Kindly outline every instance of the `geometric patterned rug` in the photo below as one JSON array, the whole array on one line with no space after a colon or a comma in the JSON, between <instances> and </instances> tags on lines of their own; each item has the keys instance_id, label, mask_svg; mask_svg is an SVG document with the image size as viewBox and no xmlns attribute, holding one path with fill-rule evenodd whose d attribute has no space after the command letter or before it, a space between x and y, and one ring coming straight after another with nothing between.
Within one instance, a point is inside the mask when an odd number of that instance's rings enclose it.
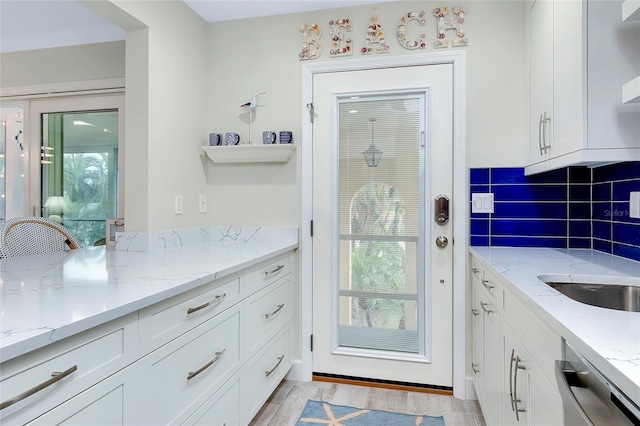
<instances>
[{"instance_id":1,"label":"geometric patterned rug","mask_svg":"<svg viewBox=\"0 0 640 426\"><path fill-rule=\"evenodd\" d=\"M308 400L296 425L297 426L322 425L341 426L416 426L443 426L444 422L443 417L439 417L420 415L404 414L378 410L369 410L358 408L331 404L321 401Z\"/></svg>"}]
</instances>

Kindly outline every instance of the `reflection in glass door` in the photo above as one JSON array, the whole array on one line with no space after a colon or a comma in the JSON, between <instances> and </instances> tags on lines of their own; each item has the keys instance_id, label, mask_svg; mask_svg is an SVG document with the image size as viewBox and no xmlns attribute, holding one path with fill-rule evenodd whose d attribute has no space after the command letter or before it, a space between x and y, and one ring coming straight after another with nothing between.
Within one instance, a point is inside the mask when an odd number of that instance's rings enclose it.
<instances>
[{"instance_id":1,"label":"reflection in glass door","mask_svg":"<svg viewBox=\"0 0 640 426\"><path fill-rule=\"evenodd\" d=\"M86 245L104 244L105 234L105 219L118 217L118 111L114 110L52 113L41 113L41 145L40 149L41 177L41 197L42 215L62 224L71 231Z\"/></svg>"}]
</instances>

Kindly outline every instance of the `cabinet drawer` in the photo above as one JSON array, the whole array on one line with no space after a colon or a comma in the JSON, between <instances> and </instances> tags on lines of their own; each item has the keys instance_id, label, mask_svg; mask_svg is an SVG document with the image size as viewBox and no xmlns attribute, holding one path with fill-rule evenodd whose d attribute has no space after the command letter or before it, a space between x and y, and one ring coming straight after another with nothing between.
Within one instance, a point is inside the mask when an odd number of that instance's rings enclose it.
<instances>
[{"instance_id":1,"label":"cabinet drawer","mask_svg":"<svg viewBox=\"0 0 640 426\"><path fill-rule=\"evenodd\" d=\"M513 295L508 290L505 294L505 312L515 325L521 332L523 343L528 342L535 342L526 344L525 345L530 352L534 360L538 363L549 380L555 384L554 363L556 359L561 359L561 338L532 313L529 309Z\"/></svg>"},{"instance_id":2,"label":"cabinet drawer","mask_svg":"<svg viewBox=\"0 0 640 426\"><path fill-rule=\"evenodd\" d=\"M198 425L240 425L240 413L239 380L237 375L213 396L202 405L183 425L187 426Z\"/></svg>"},{"instance_id":3,"label":"cabinet drawer","mask_svg":"<svg viewBox=\"0 0 640 426\"><path fill-rule=\"evenodd\" d=\"M246 414L246 418L242 419L242 423L248 424L260 409L273 391L284 377L291 367L290 348L290 328L286 327L272 342L248 362L246 367L242 370L241 387L241 392L243 396L243 407L242 411Z\"/></svg>"},{"instance_id":4,"label":"cabinet drawer","mask_svg":"<svg viewBox=\"0 0 640 426\"><path fill-rule=\"evenodd\" d=\"M502 309L503 305L503 286L493 274L487 270L483 270L483 277L480 281L485 293L497 309Z\"/></svg>"},{"instance_id":5,"label":"cabinet drawer","mask_svg":"<svg viewBox=\"0 0 640 426\"><path fill-rule=\"evenodd\" d=\"M231 279L216 281L154 305L140 311L139 328L140 341L139 342L141 356L148 353L218 314L241 300L240 282L238 277Z\"/></svg>"},{"instance_id":6,"label":"cabinet drawer","mask_svg":"<svg viewBox=\"0 0 640 426\"><path fill-rule=\"evenodd\" d=\"M247 358L249 358L280 330L291 318L291 279L287 277L267 288L260 291L252 296L246 301L245 314L245 330L242 336L246 338L248 354Z\"/></svg>"},{"instance_id":7,"label":"cabinet drawer","mask_svg":"<svg viewBox=\"0 0 640 426\"><path fill-rule=\"evenodd\" d=\"M291 270L291 254L267 261L252 269L246 274L245 278L246 294L250 295L280 278L288 274Z\"/></svg>"},{"instance_id":8,"label":"cabinet drawer","mask_svg":"<svg viewBox=\"0 0 640 426\"><path fill-rule=\"evenodd\" d=\"M239 338L240 320L239 307L227 310L158 349L142 359L140 369L139 424L179 424L191 415L193 411L212 395L218 387L231 377L241 366Z\"/></svg>"},{"instance_id":9,"label":"cabinet drawer","mask_svg":"<svg viewBox=\"0 0 640 426\"><path fill-rule=\"evenodd\" d=\"M135 361L137 354L136 337L137 339L136 315L132 314L63 340L23 356L7 361L1 365L0 398L3 404L55 378L53 372L69 374L57 374L59 380L8 406L0 411L0 419L3 424L23 424L37 417Z\"/></svg>"}]
</instances>

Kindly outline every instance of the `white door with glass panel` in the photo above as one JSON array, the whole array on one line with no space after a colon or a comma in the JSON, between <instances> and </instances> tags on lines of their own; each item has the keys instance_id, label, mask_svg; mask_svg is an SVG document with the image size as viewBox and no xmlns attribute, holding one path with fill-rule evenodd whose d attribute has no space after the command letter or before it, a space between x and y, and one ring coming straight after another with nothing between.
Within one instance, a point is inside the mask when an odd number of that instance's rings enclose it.
<instances>
[{"instance_id":1,"label":"white door with glass panel","mask_svg":"<svg viewBox=\"0 0 640 426\"><path fill-rule=\"evenodd\" d=\"M453 69L450 64L316 74L313 81L313 102L315 113L313 133L313 373L452 387L452 227L448 215L452 184L452 151Z\"/></svg>"}]
</instances>

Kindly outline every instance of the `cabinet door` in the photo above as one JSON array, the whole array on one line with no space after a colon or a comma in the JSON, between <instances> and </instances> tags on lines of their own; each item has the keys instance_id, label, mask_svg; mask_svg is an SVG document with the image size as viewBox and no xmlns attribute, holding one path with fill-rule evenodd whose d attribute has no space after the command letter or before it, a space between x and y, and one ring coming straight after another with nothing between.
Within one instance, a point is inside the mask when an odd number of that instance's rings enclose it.
<instances>
[{"instance_id":1,"label":"cabinet door","mask_svg":"<svg viewBox=\"0 0 640 426\"><path fill-rule=\"evenodd\" d=\"M553 96L554 85L553 78L553 48L554 24L553 1L547 0L536 0L531 4L527 14L527 21L529 40L529 72L530 76L529 97L530 104L529 119L529 139L528 164L535 164L548 158L544 148L552 143L552 131L554 123Z\"/></svg>"},{"instance_id":2,"label":"cabinet door","mask_svg":"<svg viewBox=\"0 0 640 426\"><path fill-rule=\"evenodd\" d=\"M481 310L483 316L484 352L484 394L485 402L483 412L488 424L500 424L503 399L503 358L501 349L500 317L497 309L486 294L482 292L481 301Z\"/></svg>"},{"instance_id":3,"label":"cabinet door","mask_svg":"<svg viewBox=\"0 0 640 426\"><path fill-rule=\"evenodd\" d=\"M583 130L583 121L586 126L586 117L582 118L587 109L584 105L583 92L586 86L586 62L586 36L586 14L584 10L587 2L577 1L554 1L553 8L553 118L552 124L553 135L549 150L549 157L553 158L588 147L585 140L586 134Z\"/></svg>"},{"instance_id":4,"label":"cabinet door","mask_svg":"<svg viewBox=\"0 0 640 426\"><path fill-rule=\"evenodd\" d=\"M137 364L133 364L90 388L32 421L29 425L96 425L130 425L137 423L137 392L136 385L138 381L135 376Z\"/></svg>"},{"instance_id":5,"label":"cabinet door","mask_svg":"<svg viewBox=\"0 0 640 426\"><path fill-rule=\"evenodd\" d=\"M484 393L484 380L485 376L484 367L484 346L483 323L483 316L480 304L480 297L481 291L476 283L477 279L475 275L473 280L474 284L472 288L473 293L472 312L472 334L473 338L472 355L472 367L474 387L479 401L484 404L485 400Z\"/></svg>"}]
</instances>

